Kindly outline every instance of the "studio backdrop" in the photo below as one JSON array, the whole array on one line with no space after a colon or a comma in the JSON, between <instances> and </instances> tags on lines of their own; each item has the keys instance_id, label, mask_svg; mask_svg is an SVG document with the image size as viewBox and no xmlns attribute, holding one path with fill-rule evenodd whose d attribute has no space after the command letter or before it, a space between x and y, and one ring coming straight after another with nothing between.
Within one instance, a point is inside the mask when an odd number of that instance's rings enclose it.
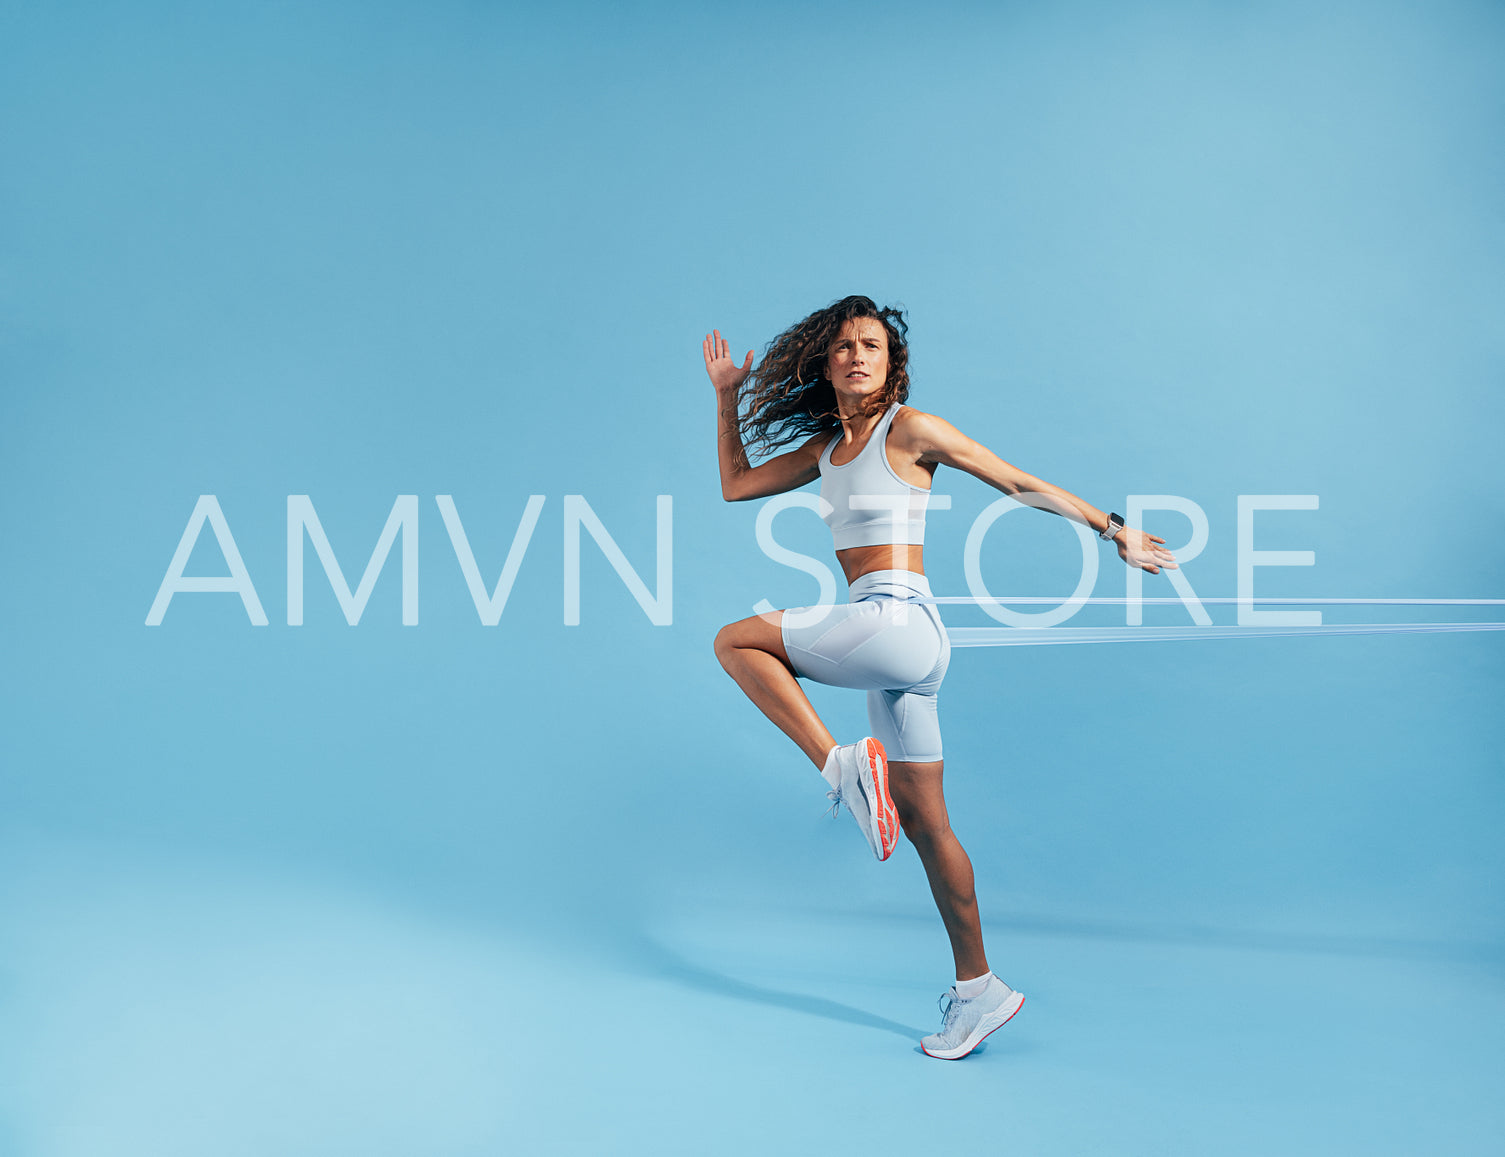
<instances>
[{"instance_id":1,"label":"studio backdrop","mask_svg":"<svg viewBox=\"0 0 1505 1157\"><path fill-rule=\"evenodd\" d=\"M194 4L0 4L0 473L4 534L0 757L0 1151L18 1154L830 1153L867 1145L1054 1153L1488 1153L1499 1137L1504 921L1500 607L1438 601L1502 599L1503 11L1491 3L793 4ZM808 762L743 696L711 651L723 623L844 595L825 526L808 503L722 502L702 336L718 328L737 356L848 293L906 309L913 407L940 415L1005 459L1167 539L1180 571L1131 575L1112 550L954 470L937 472L924 561L956 646L941 702L951 823L972 855L993 969L1031 997L1019 1019L955 1066L919 1054L952 962L914 851L876 865ZM861 694L810 688L840 743L868 734Z\"/></svg>"}]
</instances>

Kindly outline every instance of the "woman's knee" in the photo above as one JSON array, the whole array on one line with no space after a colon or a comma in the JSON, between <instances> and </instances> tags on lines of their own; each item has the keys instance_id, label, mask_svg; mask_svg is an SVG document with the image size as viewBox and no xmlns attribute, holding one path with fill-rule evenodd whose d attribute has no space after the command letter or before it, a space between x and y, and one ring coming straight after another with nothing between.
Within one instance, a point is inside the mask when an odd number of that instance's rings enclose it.
<instances>
[{"instance_id":1,"label":"woman's knee","mask_svg":"<svg viewBox=\"0 0 1505 1157\"><path fill-rule=\"evenodd\" d=\"M943 799L935 792L918 792L914 793L895 791L893 795L901 826L907 837L917 846L934 844L950 833L949 816Z\"/></svg>"},{"instance_id":2,"label":"woman's knee","mask_svg":"<svg viewBox=\"0 0 1505 1157\"><path fill-rule=\"evenodd\" d=\"M713 646L716 656L724 668L728 668L733 652L737 649L736 634L736 624L728 624L720 629L715 637Z\"/></svg>"},{"instance_id":3,"label":"woman's knee","mask_svg":"<svg viewBox=\"0 0 1505 1157\"><path fill-rule=\"evenodd\" d=\"M901 827L905 834L916 847L932 847L950 834L949 818L943 810L938 814L928 810L911 810L906 814L906 810L900 809L899 814Z\"/></svg>"},{"instance_id":4,"label":"woman's knee","mask_svg":"<svg viewBox=\"0 0 1505 1157\"><path fill-rule=\"evenodd\" d=\"M714 651L724 667L730 671L737 659L738 651L761 651L772 655L788 667L789 663L785 654L779 624L772 623L760 616L728 624L719 631L714 642Z\"/></svg>"},{"instance_id":5,"label":"woman's knee","mask_svg":"<svg viewBox=\"0 0 1505 1157\"><path fill-rule=\"evenodd\" d=\"M889 784L901 825L907 832L912 829L917 835L938 834L949 828L949 820L942 788L942 764L938 761L931 763L919 763L891 760L889 764Z\"/></svg>"}]
</instances>

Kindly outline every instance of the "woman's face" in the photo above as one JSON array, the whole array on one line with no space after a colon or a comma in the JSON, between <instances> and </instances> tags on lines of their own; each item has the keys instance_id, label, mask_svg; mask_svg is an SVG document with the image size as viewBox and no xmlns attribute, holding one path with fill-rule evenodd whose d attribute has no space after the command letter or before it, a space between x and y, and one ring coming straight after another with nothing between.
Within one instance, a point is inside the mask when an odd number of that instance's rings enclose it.
<instances>
[{"instance_id":1,"label":"woman's face","mask_svg":"<svg viewBox=\"0 0 1505 1157\"><path fill-rule=\"evenodd\" d=\"M865 396L880 392L885 385L889 366L887 332L882 322L871 317L848 320L831 345L827 358L827 376L838 392L850 395Z\"/></svg>"}]
</instances>

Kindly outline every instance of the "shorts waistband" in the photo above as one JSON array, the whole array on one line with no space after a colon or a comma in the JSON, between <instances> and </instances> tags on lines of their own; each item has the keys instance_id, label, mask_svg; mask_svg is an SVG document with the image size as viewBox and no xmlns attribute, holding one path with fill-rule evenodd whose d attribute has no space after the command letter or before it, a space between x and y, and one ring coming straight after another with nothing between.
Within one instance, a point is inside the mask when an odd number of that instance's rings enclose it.
<instances>
[{"instance_id":1,"label":"shorts waistband","mask_svg":"<svg viewBox=\"0 0 1505 1157\"><path fill-rule=\"evenodd\" d=\"M931 597L931 588L925 575L905 570L884 570L869 572L860 576L849 585L848 597L851 603L874 597L886 597L900 599L919 597Z\"/></svg>"}]
</instances>

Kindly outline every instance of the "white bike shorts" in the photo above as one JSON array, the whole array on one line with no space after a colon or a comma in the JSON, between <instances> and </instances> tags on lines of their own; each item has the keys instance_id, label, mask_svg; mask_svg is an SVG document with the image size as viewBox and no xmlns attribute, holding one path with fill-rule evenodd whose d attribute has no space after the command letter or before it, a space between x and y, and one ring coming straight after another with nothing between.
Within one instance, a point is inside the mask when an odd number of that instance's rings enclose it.
<instances>
[{"instance_id":1,"label":"white bike shorts","mask_svg":"<svg viewBox=\"0 0 1505 1157\"><path fill-rule=\"evenodd\" d=\"M950 661L950 642L935 605L908 601L931 595L926 576L900 569L863 574L849 586L849 603L785 610L781 627L785 650L797 675L823 684L868 690L868 711L873 736L883 742L890 760L913 762L940 761L942 754L936 696Z\"/></svg>"}]
</instances>

